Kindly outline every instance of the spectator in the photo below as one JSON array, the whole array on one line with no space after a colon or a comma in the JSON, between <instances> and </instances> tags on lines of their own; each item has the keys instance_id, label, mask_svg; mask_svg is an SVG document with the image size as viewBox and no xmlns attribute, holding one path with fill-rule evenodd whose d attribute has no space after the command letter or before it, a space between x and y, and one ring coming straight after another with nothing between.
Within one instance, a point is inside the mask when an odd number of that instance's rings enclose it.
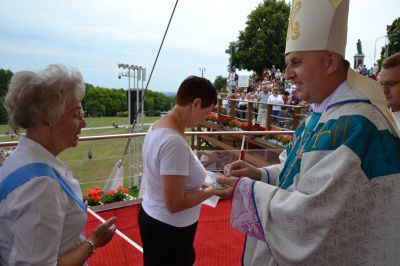
<instances>
[{"instance_id":1,"label":"spectator","mask_svg":"<svg viewBox=\"0 0 400 266\"><path fill-rule=\"evenodd\" d=\"M267 105L268 99L271 94L269 92L267 83L263 83L265 84L261 84L262 92L261 91L258 95L258 112L257 123L258 123L263 126L266 127L267 109Z\"/></svg>"},{"instance_id":2,"label":"spectator","mask_svg":"<svg viewBox=\"0 0 400 266\"><path fill-rule=\"evenodd\" d=\"M88 151L88 159L91 160L93 159L93 154L90 148Z\"/></svg>"},{"instance_id":3,"label":"spectator","mask_svg":"<svg viewBox=\"0 0 400 266\"><path fill-rule=\"evenodd\" d=\"M239 118L244 120L245 118L246 120L247 109L248 101L247 103L246 95L243 91L240 95L240 98L237 105L239 110L237 112Z\"/></svg>"},{"instance_id":4,"label":"spectator","mask_svg":"<svg viewBox=\"0 0 400 266\"><path fill-rule=\"evenodd\" d=\"M285 91L289 92L290 96L294 90L294 88L293 88L291 83L289 83L291 82L287 83L287 87L286 87Z\"/></svg>"},{"instance_id":5,"label":"spectator","mask_svg":"<svg viewBox=\"0 0 400 266\"><path fill-rule=\"evenodd\" d=\"M277 104L283 104L284 102L282 96L278 94L278 92L276 88L275 88L273 89L272 90L272 95L270 95L267 101L267 103L272 104L274 104L272 107L272 116L273 114L272 121L273 123L277 123L281 121L280 120L278 117L275 116L281 116L282 107L278 105L274 105Z\"/></svg>"},{"instance_id":6,"label":"spectator","mask_svg":"<svg viewBox=\"0 0 400 266\"><path fill-rule=\"evenodd\" d=\"M382 69L379 75L379 81L383 88L384 94L386 98L386 101L391 110L396 122L398 128L400 129L400 53L396 53L383 61L382 65Z\"/></svg>"},{"instance_id":7,"label":"spectator","mask_svg":"<svg viewBox=\"0 0 400 266\"><path fill-rule=\"evenodd\" d=\"M368 70L365 64L361 69L360 71L360 75L361 74L365 76L369 75L368 74Z\"/></svg>"}]
</instances>

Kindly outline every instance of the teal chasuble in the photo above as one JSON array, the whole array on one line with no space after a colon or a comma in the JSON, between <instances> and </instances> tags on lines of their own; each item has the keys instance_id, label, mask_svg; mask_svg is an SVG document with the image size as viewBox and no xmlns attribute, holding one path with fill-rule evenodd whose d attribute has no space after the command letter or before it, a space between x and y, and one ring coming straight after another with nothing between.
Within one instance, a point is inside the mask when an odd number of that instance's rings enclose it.
<instances>
[{"instance_id":1,"label":"teal chasuble","mask_svg":"<svg viewBox=\"0 0 400 266\"><path fill-rule=\"evenodd\" d=\"M296 130L293 136L293 139L286 149L287 157L285 164L280 174L279 179L280 180L279 187L286 189L293 183L293 178L300 170L301 161L303 153L307 150L304 149L309 146L310 141L314 135L314 131L317 124L322 114L320 113L313 112L306 123L303 122Z\"/></svg>"}]
</instances>

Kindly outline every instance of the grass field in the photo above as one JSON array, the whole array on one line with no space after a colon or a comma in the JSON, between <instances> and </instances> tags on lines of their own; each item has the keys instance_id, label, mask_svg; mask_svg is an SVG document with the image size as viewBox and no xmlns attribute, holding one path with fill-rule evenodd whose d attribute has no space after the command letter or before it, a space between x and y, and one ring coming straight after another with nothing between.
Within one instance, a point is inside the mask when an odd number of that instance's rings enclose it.
<instances>
[{"instance_id":1,"label":"grass field","mask_svg":"<svg viewBox=\"0 0 400 266\"><path fill-rule=\"evenodd\" d=\"M74 175L81 183L82 192L86 193L87 189L97 187L95 186L103 187L115 164L120 158L125 146L126 139L112 139L108 140L82 141L77 147L68 149L61 153L58 158L66 164L73 171ZM139 137L137 141L132 140L129 153L124 161L124 168L125 166L124 176L134 175L141 170L135 162L141 158L141 144L143 141L143 137ZM87 127L99 127L112 126L113 121L119 125L127 125L129 120L125 117L100 117L98 118L87 118ZM120 127L118 128L97 129L89 130L83 130L81 136L86 136L107 135L129 133L128 129ZM160 118L158 117L146 117L143 123L151 123ZM7 125L0 125L0 133L2 136L8 127ZM93 160L89 161L87 153L90 148L93 153ZM0 142L11 141L11 137L0 137ZM128 180L126 180L124 185L128 186ZM144 130L148 130L146 126Z\"/></svg>"}]
</instances>

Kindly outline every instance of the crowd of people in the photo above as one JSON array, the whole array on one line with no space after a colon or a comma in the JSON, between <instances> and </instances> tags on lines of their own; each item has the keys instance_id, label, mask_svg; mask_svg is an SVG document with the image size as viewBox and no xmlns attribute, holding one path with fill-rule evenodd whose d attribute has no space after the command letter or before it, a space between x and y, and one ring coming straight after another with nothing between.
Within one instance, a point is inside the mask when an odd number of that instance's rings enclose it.
<instances>
[{"instance_id":1,"label":"crowd of people","mask_svg":"<svg viewBox=\"0 0 400 266\"><path fill-rule=\"evenodd\" d=\"M361 74L362 75L367 76L375 80L377 80L379 71L379 66L376 64L374 64L374 66L368 69L366 65L358 65L355 70L357 72Z\"/></svg>"},{"instance_id":2,"label":"crowd of people","mask_svg":"<svg viewBox=\"0 0 400 266\"><path fill-rule=\"evenodd\" d=\"M5 148L0 149L0 166L1 166L4 160L10 156L14 149L14 147L10 147L10 148L5 147Z\"/></svg>"},{"instance_id":3,"label":"crowd of people","mask_svg":"<svg viewBox=\"0 0 400 266\"><path fill-rule=\"evenodd\" d=\"M286 80L280 76L282 72L277 68L274 73L270 71L276 68L274 66L270 69L266 69L262 79L251 80L250 85L246 88L238 87L237 81L228 79L228 81L221 95L223 97L222 104L222 114L228 115L233 104L236 109L236 117L240 120L246 121L248 116L248 103L251 102L253 107L253 116L252 121L259 124L264 127L266 126L267 104L273 105L272 110L272 121L274 125L284 126L284 120L279 119L279 117L286 117L291 115L294 109L279 105L296 105L307 106L307 103L299 99L295 86L290 82L284 81Z\"/></svg>"}]
</instances>

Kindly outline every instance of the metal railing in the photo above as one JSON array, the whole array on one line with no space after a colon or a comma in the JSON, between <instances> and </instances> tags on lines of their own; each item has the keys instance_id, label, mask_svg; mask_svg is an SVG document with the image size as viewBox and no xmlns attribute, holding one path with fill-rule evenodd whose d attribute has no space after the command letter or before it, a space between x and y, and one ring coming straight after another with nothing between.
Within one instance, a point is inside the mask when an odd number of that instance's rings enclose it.
<instances>
[{"instance_id":1,"label":"metal railing","mask_svg":"<svg viewBox=\"0 0 400 266\"><path fill-rule=\"evenodd\" d=\"M78 141L83 142L75 149L79 149L85 142L100 141L103 148L107 150L107 145L116 151L115 156L99 157L100 155L95 153L95 159L90 161L87 159L82 159L82 153L86 152L85 148L81 151L80 158L75 158L66 160L62 160L72 171L81 184L82 192L86 193L87 189L104 186L116 162L121 158L121 154L125 143L123 142L128 138L132 138L131 144L128 153L125 157L123 163L125 170L123 177L124 185L131 189L138 188L143 172L143 164L141 151L143 140L146 133L130 133L126 134L89 136L80 137ZM185 133L192 147L207 169L211 171L221 171L224 165L240 158L240 149L225 150L217 147L213 149L206 147L199 146L199 139L192 139L197 138L211 139L223 136L227 138L234 137L240 142L244 138L246 142L258 137L283 134L292 134L294 131L224 131L202 132L189 131ZM246 149L246 160L252 161L256 164L269 163L276 163L281 149L272 147L269 149ZM18 145L18 141L12 141L8 142L0 142L0 147L10 147ZM112 140L121 140L116 143L107 143ZM68 149L61 154L68 153ZM121 153L116 152L121 151Z\"/></svg>"}]
</instances>

